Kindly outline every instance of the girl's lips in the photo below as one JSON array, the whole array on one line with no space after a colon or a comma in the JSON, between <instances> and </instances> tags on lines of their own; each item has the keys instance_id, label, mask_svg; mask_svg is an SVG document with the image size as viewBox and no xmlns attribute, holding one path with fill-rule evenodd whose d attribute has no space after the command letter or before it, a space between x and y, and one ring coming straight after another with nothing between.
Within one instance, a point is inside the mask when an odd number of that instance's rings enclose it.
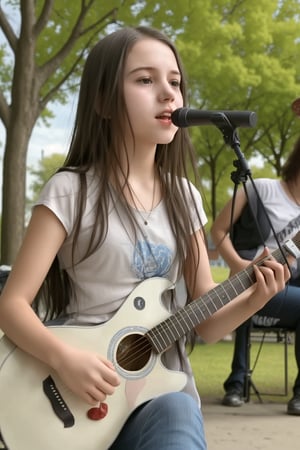
<instances>
[{"instance_id":1,"label":"girl's lips","mask_svg":"<svg viewBox=\"0 0 300 450\"><path fill-rule=\"evenodd\" d=\"M158 116L155 118L161 122L161 123L166 124L168 125L172 123L171 121L171 117L169 116Z\"/></svg>"},{"instance_id":2,"label":"girl's lips","mask_svg":"<svg viewBox=\"0 0 300 450\"><path fill-rule=\"evenodd\" d=\"M171 114L168 110L167 112L163 112L155 117L157 118L155 119L159 119L158 120L163 122L164 123L170 124L171 122Z\"/></svg>"}]
</instances>

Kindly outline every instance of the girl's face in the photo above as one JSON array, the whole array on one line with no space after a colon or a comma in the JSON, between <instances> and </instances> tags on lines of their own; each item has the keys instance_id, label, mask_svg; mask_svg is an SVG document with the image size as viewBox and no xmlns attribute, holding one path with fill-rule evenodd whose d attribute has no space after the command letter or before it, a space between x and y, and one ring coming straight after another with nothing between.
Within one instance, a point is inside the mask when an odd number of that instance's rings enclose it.
<instances>
[{"instance_id":1,"label":"girl's face","mask_svg":"<svg viewBox=\"0 0 300 450\"><path fill-rule=\"evenodd\" d=\"M177 130L171 121L171 113L176 109L183 106L183 100L180 88L180 83L181 77L175 56L172 51L166 44L151 38L146 38L137 42L129 52L125 66L124 75L124 93L126 105L135 140L136 148L148 146L154 147L158 144L165 144L171 142ZM127 138L130 145L131 134L128 127Z\"/></svg>"}]
</instances>

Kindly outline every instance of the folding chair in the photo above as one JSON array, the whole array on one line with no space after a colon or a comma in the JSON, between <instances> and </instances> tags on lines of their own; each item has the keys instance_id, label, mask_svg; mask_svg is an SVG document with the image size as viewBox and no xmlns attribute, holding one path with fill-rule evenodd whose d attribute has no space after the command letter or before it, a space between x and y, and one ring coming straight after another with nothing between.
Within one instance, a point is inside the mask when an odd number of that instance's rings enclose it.
<instances>
[{"instance_id":1,"label":"folding chair","mask_svg":"<svg viewBox=\"0 0 300 450\"><path fill-rule=\"evenodd\" d=\"M246 403L250 400L251 390L252 390L262 404L262 400L261 396L265 395L284 396L288 396L288 345L291 341L290 333L293 331L286 328L254 325L252 321L248 328L247 347L247 369L245 377L244 390L244 395ZM272 339L279 343L283 343L283 367L284 371L283 378L283 389L279 392L260 392L254 382L252 376L261 354L262 349L267 337L273 334ZM253 364L251 361L251 345L254 340L259 343L258 349Z\"/></svg>"}]
</instances>

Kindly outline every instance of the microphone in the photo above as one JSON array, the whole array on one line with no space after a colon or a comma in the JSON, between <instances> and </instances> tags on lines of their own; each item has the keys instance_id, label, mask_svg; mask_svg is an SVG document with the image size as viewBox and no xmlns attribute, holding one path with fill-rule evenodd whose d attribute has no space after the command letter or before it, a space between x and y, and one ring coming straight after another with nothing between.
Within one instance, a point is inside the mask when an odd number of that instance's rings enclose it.
<instances>
[{"instance_id":1,"label":"microphone","mask_svg":"<svg viewBox=\"0 0 300 450\"><path fill-rule=\"evenodd\" d=\"M207 125L220 125L220 120L222 125L226 124L226 117L230 123L234 127L253 127L256 125L257 119L256 113L251 111L234 111L228 110L212 111L192 109L185 107L174 110L171 115L171 119L174 125L178 127L183 127Z\"/></svg>"}]
</instances>

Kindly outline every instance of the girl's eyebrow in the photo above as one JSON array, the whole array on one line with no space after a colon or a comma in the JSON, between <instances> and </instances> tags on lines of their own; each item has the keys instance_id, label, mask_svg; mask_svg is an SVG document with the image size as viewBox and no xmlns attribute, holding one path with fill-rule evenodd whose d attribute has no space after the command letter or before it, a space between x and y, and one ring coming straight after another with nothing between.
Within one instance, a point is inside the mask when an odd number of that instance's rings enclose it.
<instances>
[{"instance_id":1,"label":"girl's eyebrow","mask_svg":"<svg viewBox=\"0 0 300 450\"><path fill-rule=\"evenodd\" d=\"M134 74L136 72L144 70L153 71L157 70L156 67L150 66L139 66L141 67L137 67L129 71L128 74ZM171 74L178 75L180 76L181 75L179 71L180 70L175 69L170 71Z\"/></svg>"}]
</instances>

